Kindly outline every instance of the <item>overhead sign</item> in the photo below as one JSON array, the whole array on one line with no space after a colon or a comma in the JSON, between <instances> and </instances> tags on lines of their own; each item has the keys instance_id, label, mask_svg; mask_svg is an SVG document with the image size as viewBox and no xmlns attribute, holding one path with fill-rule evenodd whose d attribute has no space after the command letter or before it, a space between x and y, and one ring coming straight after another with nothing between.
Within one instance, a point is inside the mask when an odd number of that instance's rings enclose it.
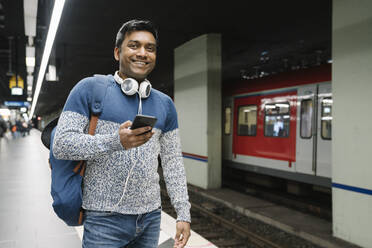
<instances>
[{"instance_id":1,"label":"overhead sign","mask_svg":"<svg viewBox=\"0 0 372 248\"><path fill-rule=\"evenodd\" d=\"M23 95L23 89L19 87L15 87L11 88L11 95Z\"/></svg>"},{"instance_id":2,"label":"overhead sign","mask_svg":"<svg viewBox=\"0 0 372 248\"><path fill-rule=\"evenodd\" d=\"M18 86L17 83L16 77L14 74L9 80L9 88L11 89L15 87L18 87L24 89L24 82L21 76L18 75Z\"/></svg>"},{"instance_id":3,"label":"overhead sign","mask_svg":"<svg viewBox=\"0 0 372 248\"><path fill-rule=\"evenodd\" d=\"M29 102L19 101L4 101L5 106L12 107L29 107L30 105L30 103Z\"/></svg>"}]
</instances>

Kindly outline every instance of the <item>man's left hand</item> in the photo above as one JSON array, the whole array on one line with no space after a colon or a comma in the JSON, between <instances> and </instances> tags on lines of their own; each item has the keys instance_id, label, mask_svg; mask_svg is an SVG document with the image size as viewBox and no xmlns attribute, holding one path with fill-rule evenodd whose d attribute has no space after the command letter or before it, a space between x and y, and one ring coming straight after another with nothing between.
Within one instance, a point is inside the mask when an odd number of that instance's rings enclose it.
<instances>
[{"instance_id":1,"label":"man's left hand","mask_svg":"<svg viewBox=\"0 0 372 248\"><path fill-rule=\"evenodd\" d=\"M188 240L190 236L190 223L180 221L176 223L176 234L175 239L174 248L182 248L186 245Z\"/></svg>"}]
</instances>

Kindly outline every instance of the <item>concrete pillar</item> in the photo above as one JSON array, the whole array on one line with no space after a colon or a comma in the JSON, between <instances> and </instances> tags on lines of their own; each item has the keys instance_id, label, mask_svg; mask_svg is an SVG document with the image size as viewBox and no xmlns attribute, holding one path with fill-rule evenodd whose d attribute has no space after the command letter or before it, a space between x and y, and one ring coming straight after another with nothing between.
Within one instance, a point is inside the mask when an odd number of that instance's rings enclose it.
<instances>
[{"instance_id":1,"label":"concrete pillar","mask_svg":"<svg viewBox=\"0 0 372 248\"><path fill-rule=\"evenodd\" d=\"M332 45L333 67L332 71L333 105L333 135L332 152L333 210L333 231L335 236L364 247L372 247L372 164L371 156L372 122L371 100L372 94L372 1L364 0L351 1L345 0L333 0L333 30Z\"/></svg>"},{"instance_id":2,"label":"concrete pillar","mask_svg":"<svg viewBox=\"0 0 372 248\"><path fill-rule=\"evenodd\" d=\"M174 96L175 104L177 109L184 160L188 183L204 188L219 188L221 185L221 36L218 34L207 34L196 38L186 43L175 49L175 66L174 77L175 81Z\"/></svg>"}]
</instances>

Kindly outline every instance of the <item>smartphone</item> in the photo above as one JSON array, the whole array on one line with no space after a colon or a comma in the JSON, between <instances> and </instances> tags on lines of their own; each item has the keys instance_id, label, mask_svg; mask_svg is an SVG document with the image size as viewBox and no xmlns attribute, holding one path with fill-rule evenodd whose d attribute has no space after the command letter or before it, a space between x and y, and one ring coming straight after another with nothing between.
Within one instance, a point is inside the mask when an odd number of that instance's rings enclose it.
<instances>
[{"instance_id":1,"label":"smartphone","mask_svg":"<svg viewBox=\"0 0 372 248\"><path fill-rule=\"evenodd\" d=\"M152 116L144 115L136 115L136 116L134 120L130 129L135 129L148 126L151 126L151 129L145 132L140 134L140 135L151 131L155 124L157 120L157 118Z\"/></svg>"}]
</instances>

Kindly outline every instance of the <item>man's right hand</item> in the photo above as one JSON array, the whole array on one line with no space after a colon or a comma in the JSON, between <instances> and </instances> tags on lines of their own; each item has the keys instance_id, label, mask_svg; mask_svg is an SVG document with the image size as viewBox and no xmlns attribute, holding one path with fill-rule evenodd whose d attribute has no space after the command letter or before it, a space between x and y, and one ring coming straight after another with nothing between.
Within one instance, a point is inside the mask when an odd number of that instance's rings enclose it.
<instances>
[{"instance_id":1,"label":"man's right hand","mask_svg":"<svg viewBox=\"0 0 372 248\"><path fill-rule=\"evenodd\" d=\"M151 129L151 127L145 127L139 128L132 130L128 128L132 125L132 121L126 121L119 127L119 131L120 141L123 147L127 150L131 148L137 147L140 146L145 143L152 137L155 132L153 131L143 134L145 132Z\"/></svg>"}]
</instances>

